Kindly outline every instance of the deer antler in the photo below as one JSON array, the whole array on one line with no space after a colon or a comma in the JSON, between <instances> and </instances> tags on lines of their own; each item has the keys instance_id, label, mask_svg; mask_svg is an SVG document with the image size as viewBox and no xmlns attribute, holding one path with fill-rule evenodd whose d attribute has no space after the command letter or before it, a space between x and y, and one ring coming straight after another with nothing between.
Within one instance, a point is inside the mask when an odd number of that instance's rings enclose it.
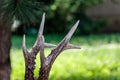
<instances>
[{"instance_id":1,"label":"deer antler","mask_svg":"<svg viewBox=\"0 0 120 80\"><path fill-rule=\"evenodd\" d=\"M63 50L70 49L80 49L80 47L78 46L74 46L76 45L69 44L69 41L71 38L79 23L79 19L76 23L71 29L61 42L60 42L56 48L52 50L50 54L49 54L47 58L49 59L49 63L53 63L57 57Z\"/></svg>"},{"instance_id":2,"label":"deer antler","mask_svg":"<svg viewBox=\"0 0 120 80\"><path fill-rule=\"evenodd\" d=\"M70 30L66 36L64 38L58 45L59 46L53 45L55 44L46 43L44 42L44 38L43 34L45 19L45 14L43 14L42 20L40 25L40 29L39 30L37 39L31 51L29 53L26 47L25 35L24 34L23 41L23 50L25 62L25 68L26 66L25 70L26 68L25 73L25 80L35 80L34 77L33 70L34 72L35 64L35 59L38 52L40 51L40 55L41 67L39 72L39 76L37 80L48 80L49 73L51 69L53 63L59 54L63 51L67 49L80 49L80 47L69 43L69 41L71 38L77 27L79 23L79 19L76 23ZM55 47L47 57L45 57L44 52L44 48L46 47Z\"/></svg>"},{"instance_id":3,"label":"deer antler","mask_svg":"<svg viewBox=\"0 0 120 80\"><path fill-rule=\"evenodd\" d=\"M40 27L38 34L37 40L36 41L31 51L29 53L26 47L26 45L25 34L23 37L23 47L22 45L23 51L25 62L25 68L26 66L25 75L25 80L34 80L34 72L33 74L35 66L35 61L37 53L40 51L40 55L41 63L44 62L45 57L44 54L44 47L53 47L56 45L48 43L44 43L43 31L44 27L45 18L45 14L43 14L43 15Z\"/></svg>"}]
</instances>

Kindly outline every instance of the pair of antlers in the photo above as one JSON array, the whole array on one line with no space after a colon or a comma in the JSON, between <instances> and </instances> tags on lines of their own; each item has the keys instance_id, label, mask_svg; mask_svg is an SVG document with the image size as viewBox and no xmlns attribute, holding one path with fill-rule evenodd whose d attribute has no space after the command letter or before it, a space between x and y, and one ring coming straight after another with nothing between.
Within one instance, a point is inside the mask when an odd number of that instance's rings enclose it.
<instances>
[{"instance_id":1,"label":"pair of antlers","mask_svg":"<svg viewBox=\"0 0 120 80\"><path fill-rule=\"evenodd\" d=\"M63 51L67 49L80 49L80 47L78 46L73 45L69 43L70 40L77 27L79 23L79 19L73 27L72 27L68 33L64 38L57 46L53 44L47 43L44 42L44 38L43 34L45 19L45 12L42 17L42 22L41 20L40 28L39 30L37 39L33 47L32 46L32 50L29 52L26 47L26 41L25 36L24 34L23 41L22 45L23 51L25 62L26 69L25 67L26 71L25 72L25 79L27 80L31 78L31 80L34 80L34 75L33 77L34 73L33 74L35 66L35 61L37 53L40 51L40 55L41 67L45 68L43 67L47 66L51 66L59 54ZM51 53L46 57L45 58L44 49L45 48L47 47L55 47L52 51L51 49ZM40 74L40 71L39 72Z\"/></svg>"}]
</instances>

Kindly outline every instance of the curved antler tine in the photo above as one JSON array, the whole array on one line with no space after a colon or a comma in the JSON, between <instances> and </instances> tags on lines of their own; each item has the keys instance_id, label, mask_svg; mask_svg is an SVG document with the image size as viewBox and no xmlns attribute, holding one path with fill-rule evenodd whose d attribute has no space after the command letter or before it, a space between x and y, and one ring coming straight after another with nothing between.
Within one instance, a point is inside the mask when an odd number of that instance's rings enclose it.
<instances>
[{"instance_id":1,"label":"curved antler tine","mask_svg":"<svg viewBox=\"0 0 120 80\"><path fill-rule=\"evenodd\" d=\"M77 27L79 23L79 19L75 24L70 30L68 33L64 38L59 44L56 48L59 48L61 45L61 47L65 45L67 46L69 42L69 41L71 38Z\"/></svg>"},{"instance_id":2,"label":"curved antler tine","mask_svg":"<svg viewBox=\"0 0 120 80\"><path fill-rule=\"evenodd\" d=\"M28 53L29 53L26 47L26 39L24 34L23 38L22 47L25 59L29 58L28 57Z\"/></svg>"},{"instance_id":3,"label":"curved antler tine","mask_svg":"<svg viewBox=\"0 0 120 80\"><path fill-rule=\"evenodd\" d=\"M80 21L78 20L75 24L70 30L66 36L64 37L69 41L76 29L77 28Z\"/></svg>"},{"instance_id":4,"label":"curved antler tine","mask_svg":"<svg viewBox=\"0 0 120 80\"><path fill-rule=\"evenodd\" d=\"M42 21L41 22L39 31L38 36L42 36L44 27L45 19L45 12L42 17Z\"/></svg>"}]
</instances>

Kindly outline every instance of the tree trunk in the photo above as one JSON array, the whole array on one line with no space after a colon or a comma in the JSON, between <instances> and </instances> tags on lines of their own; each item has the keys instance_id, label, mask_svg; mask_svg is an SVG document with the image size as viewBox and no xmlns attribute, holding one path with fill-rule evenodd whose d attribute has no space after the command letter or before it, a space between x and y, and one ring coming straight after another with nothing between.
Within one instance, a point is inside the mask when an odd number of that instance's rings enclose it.
<instances>
[{"instance_id":1,"label":"tree trunk","mask_svg":"<svg viewBox=\"0 0 120 80\"><path fill-rule=\"evenodd\" d=\"M0 80L10 80L11 67L10 62L10 54L11 40L11 31L10 27L7 27L5 23L1 21L0 22Z\"/></svg>"}]
</instances>

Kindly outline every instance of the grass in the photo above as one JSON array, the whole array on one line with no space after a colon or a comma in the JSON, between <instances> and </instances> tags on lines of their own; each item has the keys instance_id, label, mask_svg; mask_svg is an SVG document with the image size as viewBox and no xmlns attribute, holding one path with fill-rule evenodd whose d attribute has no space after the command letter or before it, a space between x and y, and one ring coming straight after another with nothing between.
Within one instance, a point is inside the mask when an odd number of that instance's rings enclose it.
<instances>
[{"instance_id":1,"label":"grass","mask_svg":"<svg viewBox=\"0 0 120 80\"><path fill-rule=\"evenodd\" d=\"M62 53L57 59L54 64L51 71L49 79L52 80L120 80L120 38L119 36L120 34L112 34L108 35L104 34L105 35L98 35L80 36L76 36L72 37L71 42L71 43L79 45L83 49L79 50L67 50L63 52ZM24 60L21 48L22 37L14 36L12 38L11 61L12 61L12 69L11 80L24 80L24 69L25 71L24 64ZM49 35L45 35L45 38L46 42L49 42L57 44L64 36L62 35L55 34L51 34ZM34 43L35 39L36 36L27 36L27 45L28 49L30 49ZM38 76L39 64L39 56L38 54L36 61L37 62L35 71L35 75L36 77ZM45 51L46 55L49 54L51 49L46 49Z\"/></svg>"}]
</instances>

